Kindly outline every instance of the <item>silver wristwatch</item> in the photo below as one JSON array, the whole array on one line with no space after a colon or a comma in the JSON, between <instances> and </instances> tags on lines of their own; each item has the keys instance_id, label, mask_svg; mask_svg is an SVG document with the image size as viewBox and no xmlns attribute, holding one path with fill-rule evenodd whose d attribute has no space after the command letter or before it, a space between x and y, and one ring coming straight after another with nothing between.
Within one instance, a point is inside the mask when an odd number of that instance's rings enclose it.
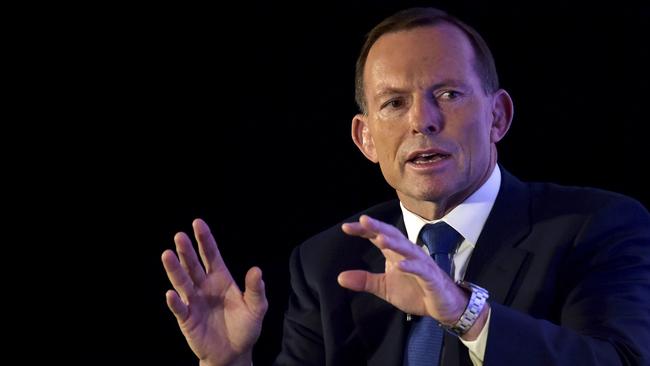
<instances>
[{"instance_id":1,"label":"silver wristwatch","mask_svg":"<svg viewBox=\"0 0 650 366\"><path fill-rule=\"evenodd\" d=\"M458 281L457 284L471 293L469 301L465 310L458 321L455 324L451 325L440 324L440 326L455 335L461 336L467 332L475 322L482 310L489 296L488 291L472 283L464 281Z\"/></svg>"}]
</instances>

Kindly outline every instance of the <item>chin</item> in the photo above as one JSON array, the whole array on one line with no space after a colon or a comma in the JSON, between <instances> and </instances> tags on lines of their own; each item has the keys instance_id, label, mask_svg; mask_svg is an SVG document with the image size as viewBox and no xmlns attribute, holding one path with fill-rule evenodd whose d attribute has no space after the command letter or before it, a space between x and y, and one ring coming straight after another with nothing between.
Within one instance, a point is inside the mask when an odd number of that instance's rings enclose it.
<instances>
[{"instance_id":1,"label":"chin","mask_svg":"<svg viewBox=\"0 0 650 366\"><path fill-rule=\"evenodd\" d=\"M410 189L402 192L409 192L406 194L414 200L438 203L447 201L452 197L458 195L462 190L459 186L458 182L448 182L450 181L441 182L437 180L433 182L430 181L414 187L410 187Z\"/></svg>"},{"instance_id":2,"label":"chin","mask_svg":"<svg viewBox=\"0 0 650 366\"><path fill-rule=\"evenodd\" d=\"M456 182L450 182L449 178L440 177L437 179L427 180L416 187L415 188L415 192L417 192L417 195L423 199L429 201L438 200L442 198L448 197L452 192L452 188L456 185Z\"/></svg>"},{"instance_id":3,"label":"chin","mask_svg":"<svg viewBox=\"0 0 650 366\"><path fill-rule=\"evenodd\" d=\"M439 202L448 196L443 193L438 191L428 191L420 194L417 198L420 201L435 202Z\"/></svg>"},{"instance_id":4,"label":"chin","mask_svg":"<svg viewBox=\"0 0 650 366\"><path fill-rule=\"evenodd\" d=\"M425 189L418 189L403 191L406 196L417 201L438 202L442 199L446 197L445 190L441 190L440 187L432 187Z\"/></svg>"},{"instance_id":5,"label":"chin","mask_svg":"<svg viewBox=\"0 0 650 366\"><path fill-rule=\"evenodd\" d=\"M457 177L446 176L412 177L404 177L401 183L405 183L409 182L411 184L391 184L402 200L407 199L423 202L438 202L445 201L451 196L453 196L461 185Z\"/></svg>"}]
</instances>

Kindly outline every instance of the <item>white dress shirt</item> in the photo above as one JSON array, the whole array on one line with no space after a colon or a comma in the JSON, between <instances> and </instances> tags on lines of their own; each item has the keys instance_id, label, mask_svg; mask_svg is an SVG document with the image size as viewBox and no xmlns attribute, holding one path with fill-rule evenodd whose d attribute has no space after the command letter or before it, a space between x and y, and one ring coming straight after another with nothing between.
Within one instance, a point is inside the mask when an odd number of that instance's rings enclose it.
<instances>
[{"instance_id":1,"label":"white dress shirt","mask_svg":"<svg viewBox=\"0 0 650 366\"><path fill-rule=\"evenodd\" d=\"M472 253L484 225L497 197L501 181L500 169L497 165L488 179L484 184L464 201L439 220L429 221L410 211L400 204L409 241L416 242L420 231L425 224L441 221L445 222L456 230L464 238L453 257L452 269L455 281L463 279ZM490 317L489 311L488 318L484 327L476 340L472 341L459 340L468 348L470 357L474 366L482 366L486 347ZM427 247L423 246L424 251L428 251Z\"/></svg>"}]
</instances>

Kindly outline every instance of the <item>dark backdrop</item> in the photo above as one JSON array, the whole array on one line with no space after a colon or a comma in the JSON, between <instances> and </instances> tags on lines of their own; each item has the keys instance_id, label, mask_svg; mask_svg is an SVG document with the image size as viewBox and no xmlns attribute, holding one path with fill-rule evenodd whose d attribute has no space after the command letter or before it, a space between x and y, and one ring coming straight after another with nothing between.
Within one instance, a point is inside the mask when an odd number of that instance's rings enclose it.
<instances>
[{"instance_id":1,"label":"dark backdrop","mask_svg":"<svg viewBox=\"0 0 650 366\"><path fill-rule=\"evenodd\" d=\"M74 90L72 101L52 92L82 125L49 157L62 179L55 197L74 214L64 225L70 239L61 245L73 249L74 266L69 269L81 284L71 297L73 316L81 326L67 346L86 364L187 365L195 361L165 303L164 294L169 286L160 262L161 251L172 246L174 232L191 229L191 219L202 216L212 227L224 257L238 282L252 264L263 268L270 304L262 336L255 351L255 365L267 365L278 351L288 288L288 257L292 248L313 234L370 205L394 197L375 166L364 160L349 138L350 119L356 112L353 95L354 63L365 32L389 13L416 2L365 1L346 5L328 2L288 5L246 3L203 7L174 4L129 5L84 9L72 25L61 24L65 32L60 45L63 74L56 74ZM613 2L608 5L583 7L542 2L526 6L463 1L432 2L472 24L482 33L494 52L503 87L511 93L515 103L515 119L508 136L500 143L500 161L510 171L525 180L549 180L564 184L594 186L626 193L650 207L646 131L650 80L648 42L650 18L647 6Z\"/></svg>"}]
</instances>

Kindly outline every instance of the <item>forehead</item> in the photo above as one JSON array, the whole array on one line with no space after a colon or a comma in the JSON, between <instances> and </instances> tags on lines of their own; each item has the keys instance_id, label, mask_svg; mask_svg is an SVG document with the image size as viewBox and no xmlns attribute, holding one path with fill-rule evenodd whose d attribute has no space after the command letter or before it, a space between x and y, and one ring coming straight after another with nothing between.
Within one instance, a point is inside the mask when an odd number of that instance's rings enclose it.
<instances>
[{"instance_id":1,"label":"forehead","mask_svg":"<svg viewBox=\"0 0 650 366\"><path fill-rule=\"evenodd\" d=\"M474 52L470 42L465 33L453 25L446 23L441 23L433 26L425 26L386 34L381 36L370 49L364 71L364 82L368 89L373 89L385 84L392 87L399 87L410 86L421 87L445 80L451 79L468 83L478 82L478 77L474 69Z\"/></svg>"}]
</instances>

